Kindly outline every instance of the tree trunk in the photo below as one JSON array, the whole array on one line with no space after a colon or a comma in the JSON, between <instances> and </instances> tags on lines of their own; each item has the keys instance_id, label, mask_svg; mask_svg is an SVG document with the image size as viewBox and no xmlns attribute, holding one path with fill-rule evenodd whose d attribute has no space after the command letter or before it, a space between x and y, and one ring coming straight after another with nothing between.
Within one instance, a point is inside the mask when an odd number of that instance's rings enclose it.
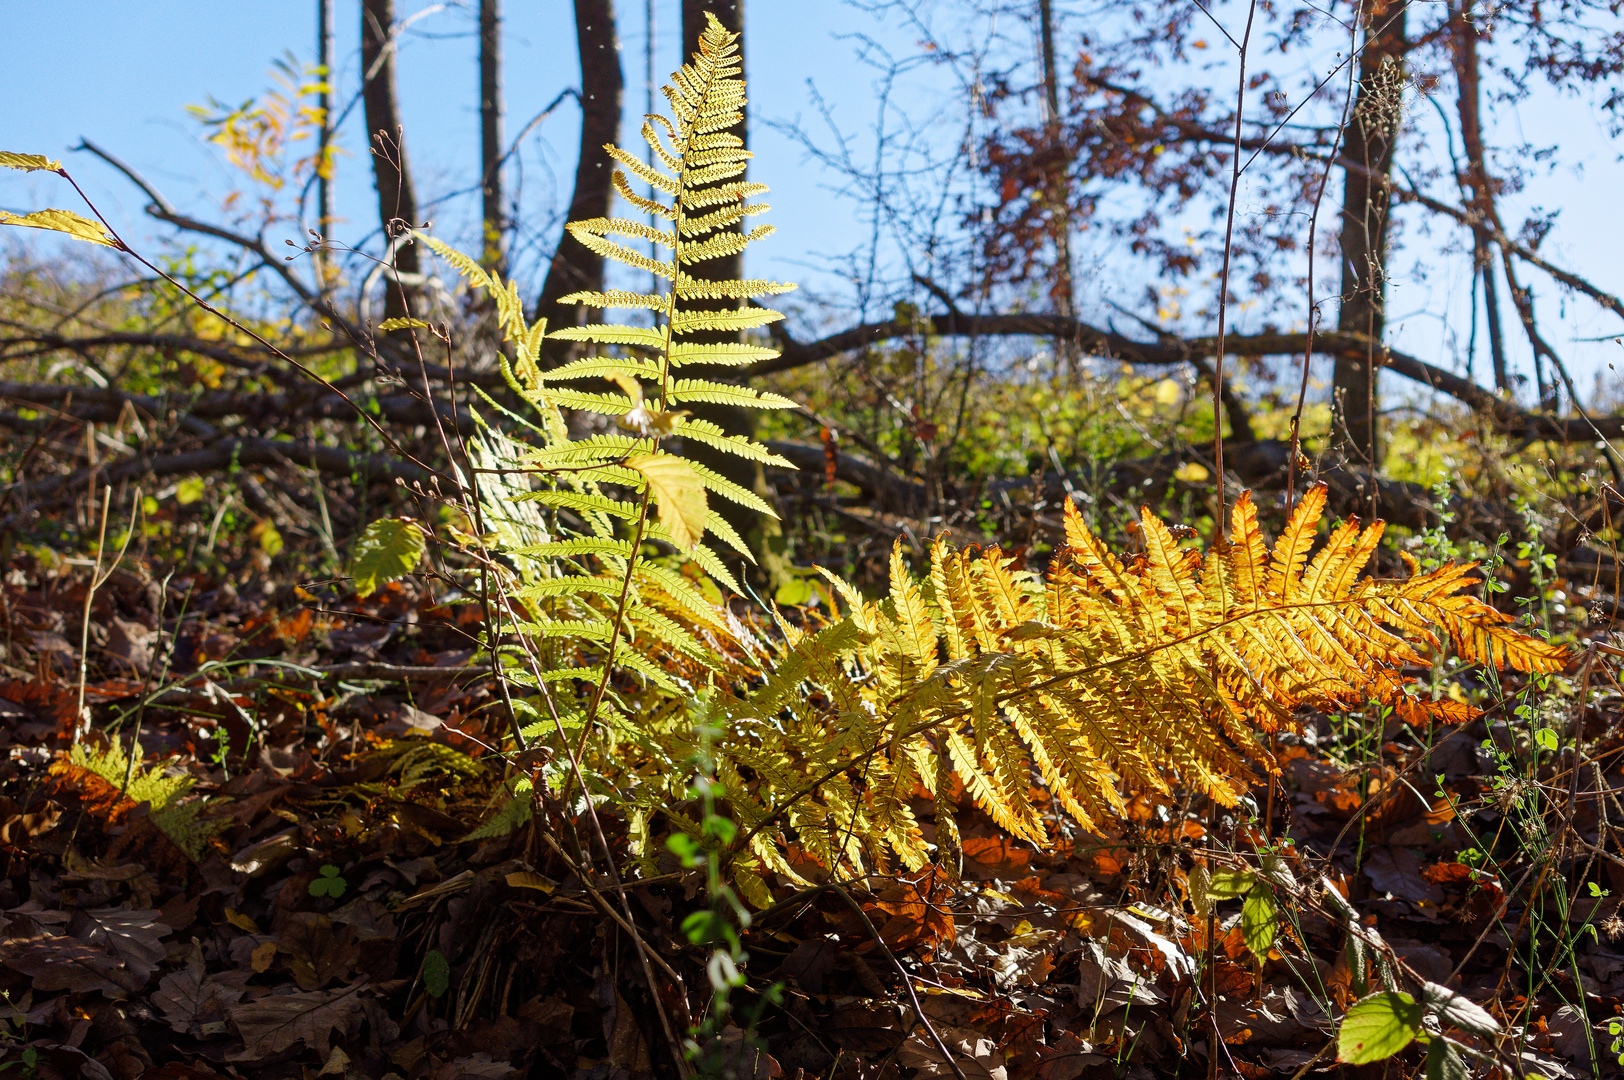
<instances>
[{"instance_id":1,"label":"tree trunk","mask_svg":"<svg viewBox=\"0 0 1624 1080\"><path fill-rule=\"evenodd\" d=\"M317 97L322 116L318 145L317 201L317 232L325 236L331 217L331 177L324 167L326 154L331 141L332 131L331 95L333 28L331 0L318 0L317 13L317 54L323 88Z\"/></svg>"},{"instance_id":2,"label":"tree trunk","mask_svg":"<svg viewBox=\"0 0 1624 1080\"><path fill-rule=\"evenodd\" d=\"M611 205L613 162L603 147L618 142L624 84L612 0L575 0L578 51L581 70L581 103L583 112L578 166L567 220L574 221L607 216ZM604 260L581 244L566 230L553 257L537 306L536 317L547 318L553 329L586 323L586 309L580 307L560 308L557 300L574 292L602 290L604 282ZM563 363L573 351L568 342L550 343L549 362Z\"/></svg>"},{"instance_id":3,"label":"tree trunk","mask_svg":"<svg viewBox=\"0 0 1624 1080\"><path fill-rule=\"evenodd\" d=\"M1055 42L1053 0L1038 0L1045 96L1045 132L1052 152L1056 154L1055 172L1045 194L1050 216L1050 225L1055 251L1055 275L1050 291L1055 313L1067 319L1075 318L1075 306L1068 176L1070 154L1061 151L1061 111ZM1075 342L1056 339L1056 359L1071 377L1076 377L1079 351Z\"/></svg>"},{"instance_id":4,"label":"tree trunk","mask_svg":"<svg viewBox=\"0 0 1624 1080\"><path fill-rule=\"evenodd\" d=\"M1477 31L1470 18L1469 0L1452 18L1451 41L1458 91L1458 115L1466 161L1465 175L1461 178L1469 196L1468 207L1479 215L1482 223L1474 228L1474 261L1482 276L1490 350L1496 389L1504 393L1512 393L1504 346L1498 291L1491 255L1492 245L1488 225L1492 215L1492 201L1481 129L1479 62L1477 48Z\"/></svg>"},{"instance_id":5,"label":"tree trunk","mask_svg":"<svg viewBox=\"0 0 1624 1080\"><path fill-rule=\"evenodd\" d=\"M401 231L396 220L411 228L420 224L399 112L396 86L393 0L361 0L361 53L364 82L363 101L380 216L386 240ZM393 280L386 289L385 318L407 315L406 290ZM416 248L407 242L396 250L392 264L399 273L416 275L420 270Z\"/></svg>"},{"instance_id":6,"label":"tree trunk","mask_svg":"<svg viewBox=\"0 0 1624 1080\"><path fill-rule=\"evenodd\" d=\"M316 184L317 188L317 217L316 232L321 238L326 238L332 219L331 192L331 175L327 153L331 144L333 119L331 105L333 26L332 0L317 0L317 60L323 88L318 95L318 106L322 117L318 139ZM319 247L312 256L319 291L324 297L330 287L327 252Z\"/></svg>"},{"instance_id":7,"label":"tree trunk","mask_svg":"<svg viewBox=\"0 0 1624 1080\"><path fill-rule=\"evenodd\" d=\"M483 239L481 264L488 270L504 273L504 220L501 177L503 101L500 78L501 58L501 23L500 0L479 0L480 47L479 52Z\"/></svg>"},{"instance_id":8,"label":"tree trunk","mask_svg":"<svg viewBox=\"0 0 1624 1080\"><path fill-rule=\"evenodd\" d=\"M740 54L744 57L744 0L682 0L683 58L685 62L697 49L701 34L707 25L706 12L713 14L727 31L739 35ZM696 443L683 448L686 455L746 488L764 492L766 487L762 471L756 464ZM731 406L697 403L691 406L695 415L719 425L729 435L750 435L754 433L754 410ZM766 541L758 515L735 504L713 497L711 507L729 521L742 537L750 539L752 547L760 549ZM696 279L714 281L743 279L743 253L692 264L685 269ZM683 376L735 383L741 380L739 369L720 366L684 368ZM684 305L691 310L736 310L740 300L691 300ZM741 332L693 334L684 339L698 342L742 341ZM748 144L746 119L728 131ZM725 183L743 182L746 176L734 176ZM735 231L744 231L742 222L731 227Z\"/></svg>"},{"instance_id":9,"label":"tree trunk","mask_svg":"<svg viewBox=\"0 0 1624 1080\"><path fill-rule=\"evenodd\" d=\"M1405 30L1408 0L1397 0L1385 5L1375 0L1362 13L1364 39L1355 104L1346 135L1346 157L1364 168L1345 170L1340 243L1342 279L1338 331L1366 334L1372 344L1365 357L1338 357L1333 372L1335 435L1345 441L1349 458L1366 458L1375 468L1380 466L1376 384L1385 319L1386 264L1393 198L1390 181L1403 89L1402 63L1409 46Z\"/></svg>"}]
</instances>

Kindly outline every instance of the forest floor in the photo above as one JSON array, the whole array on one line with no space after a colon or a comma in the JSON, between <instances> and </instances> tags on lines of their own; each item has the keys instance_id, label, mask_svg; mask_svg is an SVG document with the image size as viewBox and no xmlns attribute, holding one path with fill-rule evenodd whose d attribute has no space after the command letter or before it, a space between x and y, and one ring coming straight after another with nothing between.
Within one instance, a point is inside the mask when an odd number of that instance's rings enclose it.
<instances>
[{"instance_id":1,"label":"forest floor","mask_svg":"<svg viewBox=\"0 0 1624 1080\"><path fill-rule=\"evenodd\" d=\"M623 886L652 965L639 964L613 884L584 863L585 826L535 817L506 833L488 824L503 795L505 714L489 672L470 665L480 613L408 578L359 601L341 587L226 580L127 563L91 593L92 566L19 554L4 568L0 694L0 992L0 1076L51 1079L648 1077L677 1074L654 995L681 1036L709 1001L706 958L677 928L705 902L703 874L681 868ZM852 1078L1416 1075L1427 1050L1418 1043L1391 1061L1355 1068L1335 1064L1337 1018L1383 973L1405 985L1441 984L1488 1010L1502 1028L1496 1037L1456 1031L1478 1076L1496 1068L1553 1078L1616 1070L1607 1020L1624 1006L1624 865L1609 819L1624 819L1621 702L1572 668L1569 693L1453 683L1452 693L1491 694L1484 720L1431 732L1319 716L1281 743L1277 791L1257 790L1258 816L1142 801L1115 835L1083 834L1055 819L1049 849L1010 840L965 802L962 878L939 868L795 894L756 916L744 937L749 992L735 994L729 1067L739 1076ZM1239 865L1263 852L1273 929L1256 958L1257 899L1230 898L1192 915L1189 874L1199 855ZM1540 753L1540 723L1585 748L1578 782L1571 753ZM1361 931L1335 918L1328 890L1352 903Z\"/></svg>"}]
</instances>

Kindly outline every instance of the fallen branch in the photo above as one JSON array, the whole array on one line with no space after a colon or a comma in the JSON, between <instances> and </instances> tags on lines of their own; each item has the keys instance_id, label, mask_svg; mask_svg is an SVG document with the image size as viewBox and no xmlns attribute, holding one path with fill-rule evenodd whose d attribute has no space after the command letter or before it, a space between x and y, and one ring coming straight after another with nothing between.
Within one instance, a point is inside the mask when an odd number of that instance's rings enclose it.
<instances>
[{"instance_id":1,"label":"fallen branch","mask_svg":"<svg viewBox=\"0 0 1624 1080\"><path fill-rule=\"evenodd\" d=\"M1164 334L1161 342L1140 341L1075 320L1052 314L1022 313L973 316L947 314L863 324L809 343L796 342L779 323L772 328L781 356L748 369L748 376L757 377L797 369L883 341L924 334L943 337L997 337L1020 336L1060 338L1075 342L1086 352L1132 364L1168 366L1195 362L1212 355L1218 344L1213 337L1179 338ZM1526 410L1467 379L1415 357L1384 347L1375 350L1381 367L1462 402L1492 421L1497 430L1514 438L1580 441L1624 435L1624 417L1566 418ZM1226 355L1248 357L1302 354L1309 346L1306 333L1266 333L1225 337ZM1316 334L1313 351L1322 355L1366 357L1370 349L1369 339L1359 333Z\"/></svg>"}]
</instances>

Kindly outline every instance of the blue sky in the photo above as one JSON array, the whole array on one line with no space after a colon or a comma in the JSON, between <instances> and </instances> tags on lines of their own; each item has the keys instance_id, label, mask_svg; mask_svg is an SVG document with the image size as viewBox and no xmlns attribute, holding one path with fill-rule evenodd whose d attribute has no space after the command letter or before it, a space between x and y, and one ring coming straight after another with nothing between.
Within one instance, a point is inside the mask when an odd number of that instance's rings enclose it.
<instances>
[{"instance_id":1,"label":"blue sky","mask_svg":"<svg viewBox=\"0 0 1624 1080\"><path fill-rule=\"evenodd\" d=\"M160 232L143 216L141 194L94 157L68 153L83 135L125 158L184 209L214 218L220 194L244 183L186 114L185 107L211 98L233 104L267 89L270 63L290 48L303 61L314 58L314 2L304 0L4 0L7 37L28 47L12 49L0 81L7 107L0 119L0 148L61 156L106 214L134 241L152 245ZM837 258L863 247L871 231L860 204L835 196L842 179L816 164L776 126L800 118L827 146L828 134L808 86L813 79L860 161L872 156L877 102L876 70L859 62L853 32L867 33L900 56L918 52L915 29L876 22L837 0L752 0L746 12L755 178L770 184L779 234L751 250L751 273L801 281L808 297L844 299L831 323L853 318L851 278L839 272ZM1536 206L1564 208L1541 252L1614 292L1624 292L1624 170L1587 102L1542 92L1516 110L1489 116L1501 130L1564 143L1566 164L1504 203L1508 225ZM421 198L471 187L478 169L475 50L471 4L400 0L401 14L441 7L414 23L400 62L403 111ZM509 136L578 78L569 0L507 0L504 69ZM1469 295L1463 275L1455 272L1396 280L1391 305L1394 345L1445 364L1458 343L1443 327L1463 328ZM1586 301L1568 299L1532 272L1548 337L1569 356L1582 389L1591 386L1621 350L1609 337L1624 327ZM566 103L526 139L522 177L526 211L542 224L568 201L579 113ZM1107 299L1141 311L1146 272L1127 272L1126 260L1087 235L1078 243L1083 314L1105 322ZM340 239L356 243L375 229L375 204L357 109L338 140L351 155L341 160L336 185ZM618 0L628 121L643 108L644 0ZM951 80L940 70L919 67L895 89L896 99L920 117L959 110ZM52 176L0 178L0 207L13 210L74 204ZM336 82L341 102L359 84L354 3L339 0ZM656 0L658 79L679 63L678 1ZM435 231L471 247L477 204L469 197L433 209ZM1000 26L1016 50L1026 47L1024 25L1008 20ZM1262 213L1242 189L1240 213ZM298 233L291 227L270 235L274 247ZM1437 144L1425 152L1447 168L1447 154Z\"/></svg>"}]
</instances>

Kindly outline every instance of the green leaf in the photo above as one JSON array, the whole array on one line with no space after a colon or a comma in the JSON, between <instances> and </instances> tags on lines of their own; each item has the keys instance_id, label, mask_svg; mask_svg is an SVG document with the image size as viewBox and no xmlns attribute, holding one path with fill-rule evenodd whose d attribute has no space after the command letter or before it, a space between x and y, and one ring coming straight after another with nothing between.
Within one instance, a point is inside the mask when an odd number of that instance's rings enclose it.
<instances>
[{"instance_id":1,"label":"green leaf","mask_svg":"<svg viewBox=\"0 0 1624 1080\"><path fill-rule=\"evenodd\" d=\"M1257 882L1257 875L1248 870L1220 869L1212 872L1207 883L1206 894L1212 900L1232 899L1246 896L1250 893Z\"/></svg>"},{"instance_id":2,"label":"green leaf","mask_svg":"<svg viewBox=\"0 0 1624 1080\"><path fill-rule=\"evenodd\" d=\"M366 597L382 585L399 579L414 569L425 552L426 546L422 529L408 518L383 518L370 523L356 543L352 561L352 575L358 597Z\"/></svg>"},{"instance_id":3,"label":"green leaf","mask_svg":"<svg viewBox=\"0 0 1624 1080\"><path fill-rule=\"evenodd\" d=\"M12 152L0 151L0 166L29 172L38 170L59 171L62 167L60 160L51 160L41 155L23 154Z\"/></svg>"},{"instance_id":4,"label":"green leaf","mask_svg":"<svg viewBox=\"0 0 1624 1080\"><path fill-rule=\"evenodd\" d=\"M0 224L31 227L64 233L77 239L117 248L117 243L100 224L70 211L47 209L24 215L16 215L0 210Z\"/></svg>"},{"instance_id":5,"label":"green leaf","mask_svg":"<svg viewBox=\"0 0 1624 1080\"><path fill-rule=\"evenodd\" d=\"M1242 911L1243 938L1248 948L1260 962L1265 959L1276 938L1277 909L1272 889L1260 885L1247 894Z\"/></svg>"},{"instance_id":6,"label":"green leaf","mask_svg":"<svg viewBox=\"0 0 1624 1080\"><path fill-rule=\"evenodd\" d=\"M1427 1080L1468 1080L1470 1072L1463 1059L1451 1041L1440 1037L1431 1039L1425 1064L1424 1074Z\"/></svg>"},{"instance_id":7,"label":"green leaf","mask_svg":"<svg viewBox=\"0 0 1624 1080\"><path fill-rule=\"evenodd\" d=\"M1347 1064L1366 1064L1387 1059L1407 1047L1422 1031L1422 1020L1425 1011L1408 993L1387 991L1374 994L1353 1005L1344 1017L1337 1036L1337 1061Z\"/></svg>"},{"instance_id":8,"label":"green leaf","mask_svg":"<svg viewBox=\"0 0 1624 1080\"><path fill-rule=\"evenodd\" d=\"M651 497L657 505L660 522L680 550L687 552L695 547L703 535L708 511L705 489L698 474L686 459L667 454L639 454L627 459L624 464L641 474L648 483Z\"/></svg>"},{"instance_id":9,"label":"green leaf","mask_svg":"<svg viewBox=\"0 0 1624 1080\"><path fill-rule=\"evenodd\" d=\"M178 482L175 491L176 501L181 505L189 505L199 500L204 494L206 485L204 479L197 477L189 477Z\"/></svg>"},{"instance_id":10,"label":"green leaf","mask_svg":"<svg viewBox=\"0 0 1624 1080\"><path fill-rule=\"evenodd\" d=\"M378 331L390 331L400 329L409 329L413 328L432 329L431 324L422 319L402 317L396 317L383 320L377 326Z\"/></svg>"},{"instance_id":11,"label":"green leaf","mask_svg":"<svg viewBox=\"0 0 1624 1080\"><path fill-rule=\"evenodd\" d=\"M438 950L429 950L425 955L422 968L422 977L425 990L432 997L436 999L442 998L449 989L450 977L450 968L447 958Z\"/></svg>"},{"instance_id":12,"label":"green leaf","mask_svg":"<svg viewBox=\"0 0 1624 1080\"><path fill-rule=\"evenodd\" d=\"M319 871L320 875L309 883L308 892L313 897L329 897L336 898L342 896L347 889L347 884L341 876L339 867L332 865L323 865Z\"/></svg>"}]
</instances>

